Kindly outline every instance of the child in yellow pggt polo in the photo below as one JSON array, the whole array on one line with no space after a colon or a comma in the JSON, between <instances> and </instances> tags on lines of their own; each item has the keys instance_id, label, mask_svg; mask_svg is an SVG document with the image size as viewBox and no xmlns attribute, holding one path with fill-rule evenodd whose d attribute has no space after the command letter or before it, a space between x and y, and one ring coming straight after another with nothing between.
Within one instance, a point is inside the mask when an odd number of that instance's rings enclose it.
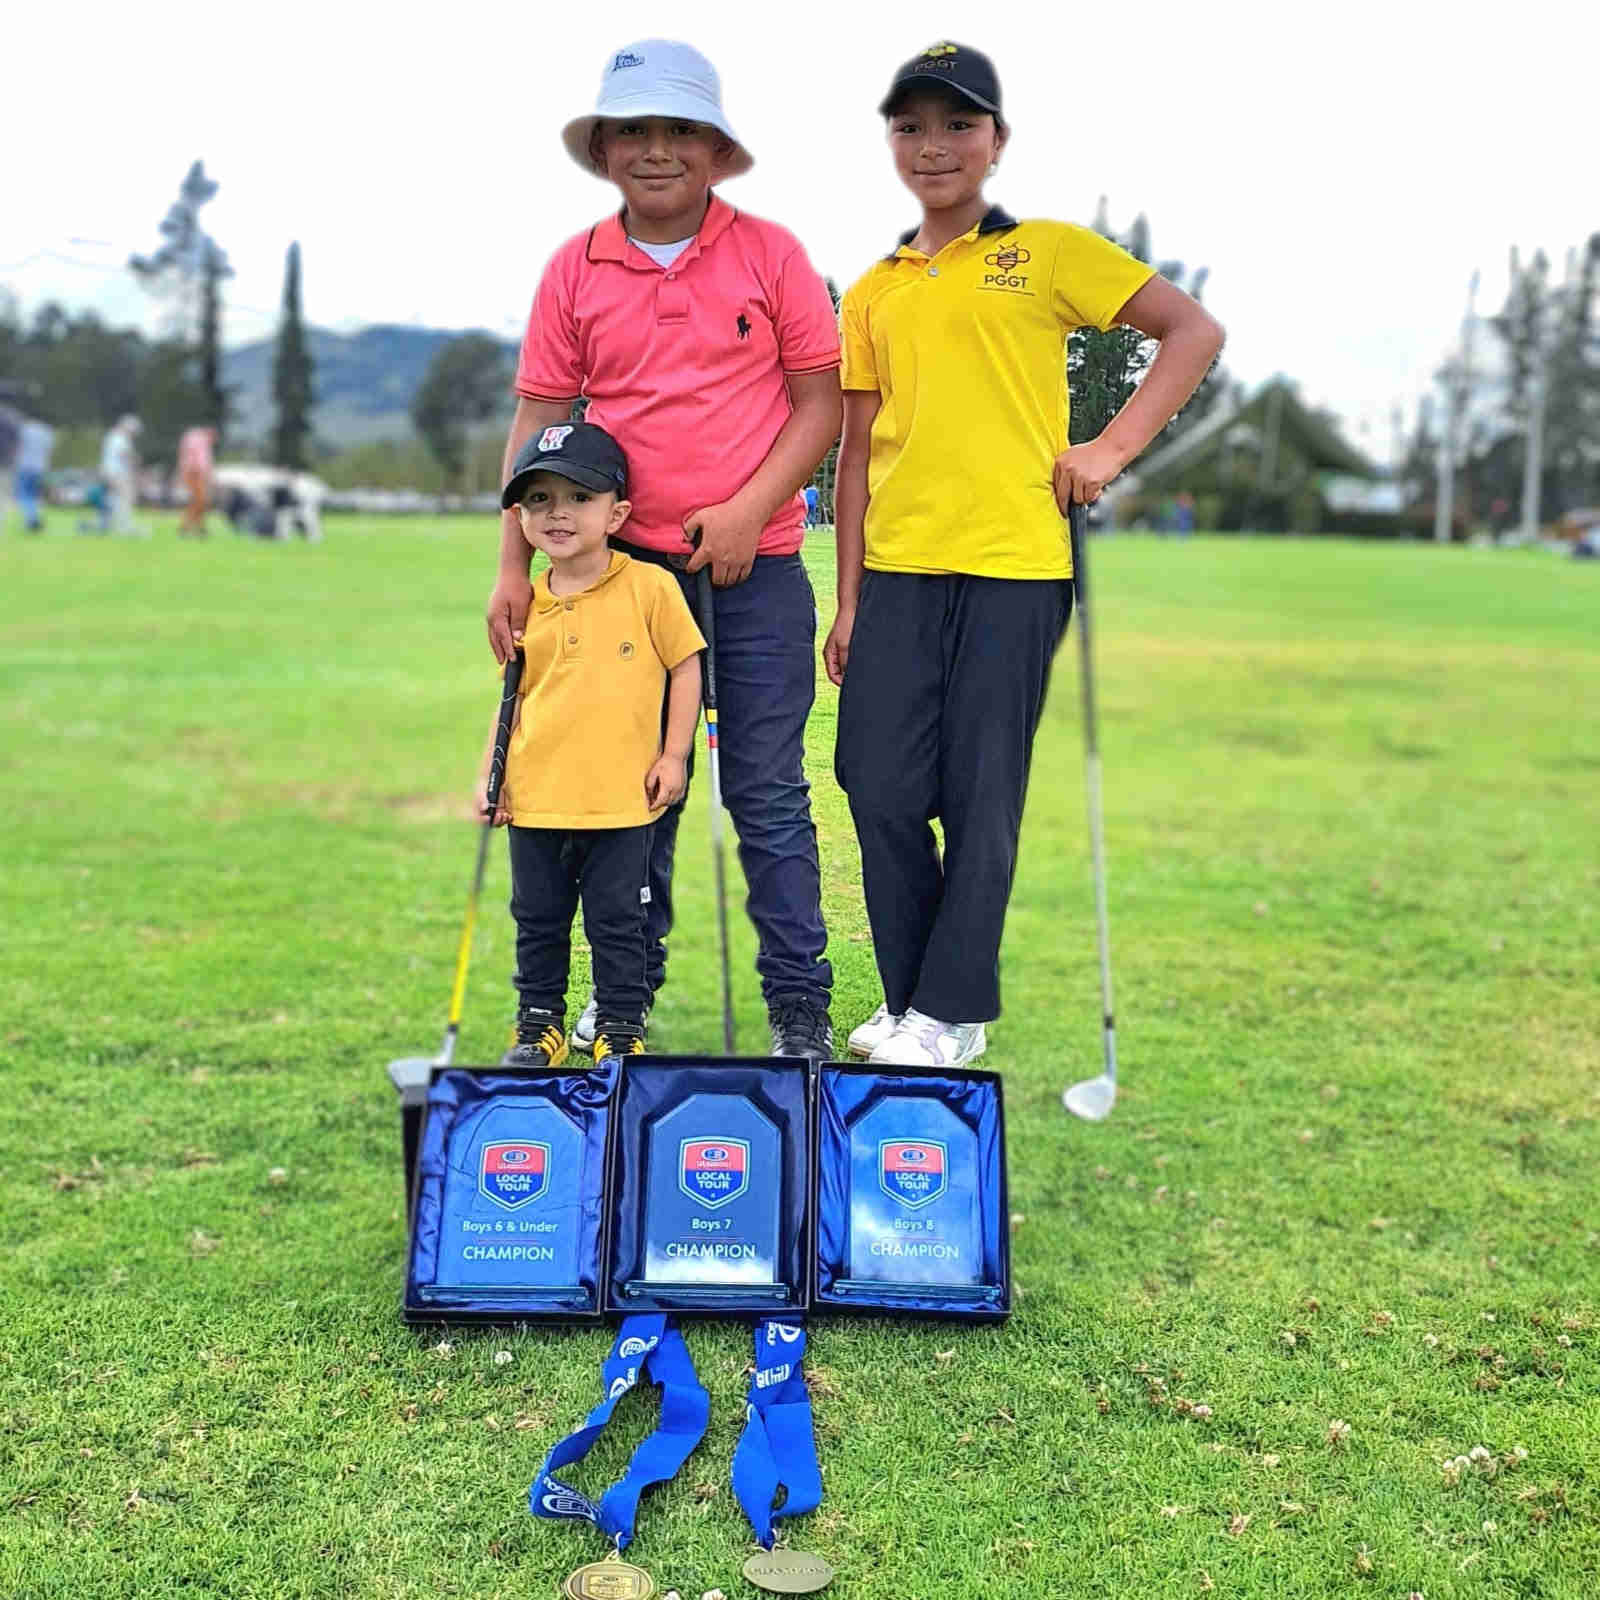
<instances>
[{"instance_id":1,"label":"child in yellow pggt polo","mask_svg":"<svg viewBox=\"0 0 1600 1600\"><path fill-rule=\"evenodd\" d=\"M554 1065L568 1054L564 1020L572 915L581 901L591 955L598 1013L594 1057L642 1052L644 1019L649 1002L646 936L650 835L655 817L681 796L699 707L702 637L675 578L665 570L609 549L608 538L628 517L626 459L613 438L597 425L569 423L545 428L524 444L502 494L502 507L516 510L526 541L551 561L535 586L521 645L525 659L495 824L508 824L516 943L517 1039L503 1065Z\"/></svg>"},{"instance_id":2,"label":"child in yellow pggt polo","mask_svg":"<svg viewBox=\"0 0 1600 1600\"><path fill-rule=\"evenodd\" d=\"M923 208L920 223L847 291L842 303L844 422L837 469L838 614L823 651L830 679L841 686L835 764L859 838L865 895L885 1002L849 1036L850 1051L882 1064L959 1067L986 1049L985 1024L999 1015L999 948L1015 867L1030 758L1052 660L1072 610L1070 542L1063 514L1069 502L1086 503L1151 441L1197 386L1221 344L1221 329L1197 303L1092 230L1053 220L1017 220L982 195L1009 139L994 64L973 48L942 41L901 66L881 107L898 174ZM1065 341L1074 327L1131 324L1162 343L1140 388L1096 440L1069 447ZM942 819L942 856L929 824Z\"/></svg>"}]
</instances>

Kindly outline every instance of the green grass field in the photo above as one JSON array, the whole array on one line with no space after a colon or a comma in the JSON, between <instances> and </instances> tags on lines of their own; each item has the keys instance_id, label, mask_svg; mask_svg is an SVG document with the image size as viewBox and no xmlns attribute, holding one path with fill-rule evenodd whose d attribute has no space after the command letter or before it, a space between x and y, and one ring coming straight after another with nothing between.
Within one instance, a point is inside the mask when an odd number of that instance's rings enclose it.
<instances>
[{"instance_id":1,"label":"green grass field","mask_svg":"<svg viewBox=\"0 0 1600 1600\"><path fill-rule=\"evenodd\" d=\"M1125 1094L1112 1121L1092 1128L1061 1114L1060 1086L1099 1069L1098 992L1073 645L1066 646L1040 738L1005 958L1006 1008L986 1061L1006 1074L1017 1311L1002 1330L857 1321L815 1328L812 1373L826 1500L790 1537L835 1563L839 1596L1591 1597L1600 1591L1600 727L1600 571L1534 554L1287 541L1108 539L1095 544L1112 928ZM177 542L168 518L151 541L0 540L0 1028L5 1106L0 1125L0 1595L542 1597L601 1540L527 1515L524 1492L545 1451L595 1401L604 1333L413 1334L397 1321L404 1241L398 1124L384 1063L438 1047L475 843L466 807L496 687L480 624L495 531L478 522L333 521L324 546ZM677 1482L647 1498L633 1555L668 1590L753 1595L738 1573L751 1542L728 1485L750 1335L734 1325L689 1330L714 1405L710 1435ZM847 813L831 776L834 691L822 681L810 737L841 1033L878 1001ZM681 919L652 1045L702 1051L720 1042L703 784L680 848ZM512 1008L505 863L491 868L458 1060L496 1060ZM579 1481L598 1489L652 1424L649 1395L631 1398ZM740 1045L765 1048L749 930L735 907ZM825 534L808 551L826 629L833 557Z\"/></svg>"}]
</instances>

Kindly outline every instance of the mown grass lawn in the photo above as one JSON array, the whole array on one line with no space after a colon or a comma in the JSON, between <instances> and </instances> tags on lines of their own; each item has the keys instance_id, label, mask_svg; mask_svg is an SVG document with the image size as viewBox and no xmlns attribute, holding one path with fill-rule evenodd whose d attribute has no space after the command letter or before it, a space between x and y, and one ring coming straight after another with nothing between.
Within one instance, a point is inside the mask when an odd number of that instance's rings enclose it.
<instances>
[{"instance_id":1,"label":"mown grass lawn","mask_svg":"<svg viewBox=\"0 0 1600 1600\"><path fill-rule=\"evenodd\" d=\"M1073 647L1065 649L1038 750L990 1063L1006 1075L1018 1308L1003 1330L838 1322L814 1330L812 1373L827 1499L791 1536L836 1564L840 1596L1591 1596L1600 1591L1600 572L1540 555L1276 540L1096 541L1105 786L1124 1099L1103 1127L1065 1118L1059 1088L1099 1069L1098 1000ZM167 520L152 541L0 540L0 1082L0 1593L14 1596L541 1596L600 1539L528 1517L523 1495L546 1449L595 1399L603 1333L416 1335L396 1319L404 1243L397 1118L383 1064L438 1046L473 853L467 801L495 688L480 621L494 530L469 521L333 520L324 546L177 542ZM696 1325L689 1338L714 1401L710 1436L676 1483L646 1499L635 1557L681 1595L740 1594L749 1539L727 1481L741 1416L748 1332ZM834 693L823 683L810 737L841 1033L878 1000L847 814L830 772ZM703 785L680 849L681 920L652 1042L660 1050L715 1048L720 1028ZM492 866L458 1060L496 1059L511 1010L505 864ZM741 1046L763 1047L750 932L735 914ZM607 1482L651 1421L636 1397L581 1482ZM827 627L832 553L824 534L808 550Z\"/></svg>"}]
</instances>

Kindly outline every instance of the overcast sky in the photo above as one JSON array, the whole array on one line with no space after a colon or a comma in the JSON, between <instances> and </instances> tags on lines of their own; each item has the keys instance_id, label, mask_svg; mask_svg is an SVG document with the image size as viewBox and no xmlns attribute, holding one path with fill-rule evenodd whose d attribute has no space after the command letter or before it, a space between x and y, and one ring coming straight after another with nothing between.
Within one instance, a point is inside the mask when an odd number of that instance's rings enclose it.
<instances>
[{"instance_id":1,"label":"overcast sky","mask_svg":"<svg viewBox=\"0 0 1600 1600\"><path fill-rule=\"evenodd\" d=\"M988 50L1000 70L1014 139L988 194L1014 212L1089 222L1103 193L1116 228L1146 212L1155 253L1212 269L1205 299L1229 330L1225 365L1251 384L1281 370L1299 379L1306 399L1340 412L1354 441L1387 460L1392 406L1413 407L1456 335L1472 270L1483 269L1480 309L1498 308L1510 245L1562 257L1600 223L1600 5L1526 0L1521 5L1358 0L1337 6L1149 1L1123 7L1026 1L906 9L858 4L466 5L420 8L284 4L255 8L245 37L240 7L173 3L100 12L24 0L28 14L8 16L0 276L29 306L53 295L124 322L148 315L149 299L118 269L130 251L154 248L157 223L195 156L222 185L203 220L236 264L224 336L234 344L272 332L288 241L303 244L306 317L339 330L383 320L519 334L539 271L555 245L612 207L615 192L571 163L558 141L562 124L591 109L603 64L620 45L651 34L687 38L718 64L730 121L757 161L724 195L797 231L818 268L846 285L917 218L894 174L874 108L898 63L943 36Z\"/></svg>"}]
</instances>

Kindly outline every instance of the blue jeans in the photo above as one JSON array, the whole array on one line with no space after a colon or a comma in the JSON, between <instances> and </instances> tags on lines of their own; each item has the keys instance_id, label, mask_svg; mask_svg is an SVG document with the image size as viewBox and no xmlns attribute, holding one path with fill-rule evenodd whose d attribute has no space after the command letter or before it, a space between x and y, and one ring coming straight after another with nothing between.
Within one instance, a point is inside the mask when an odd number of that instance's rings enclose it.
<instances>
[{"instance_id":1,"label":"blue jeans","mask_svg":"<svg viewBox=\"0 0 1600 1600\"><path fill-rule=\"evenodd\" d=\"M43 473L30 470L18 470L16 474L16 493L25 528L35 533L41 529L41 517L40 504L43 488Z\"/></svg>"},{"instance_id":2,"label":"blue jeans","mask_svg":"<svg viewBox=\"0 0 1600 1600\"><path fill-rule=\"evenodd\" d=\"M759 937L757 967L765 1000L803 993L826 1007L832 983L821 910L819 857L803 764L805 727L815 694L815 599L800 555L757 557L750 578L732 588L714 589L719 738L723 800L734 827L747 888L746 909ZM649 879L651 894L647 918L648 972L652 993L665 981L666 936L672 924L671 875L683 802L668 809L654 824ZM677 572L691 610L699 618L696 578ZM652 552L625 545L628 554L670 567Z\"/></svg>"}]
</instances>

